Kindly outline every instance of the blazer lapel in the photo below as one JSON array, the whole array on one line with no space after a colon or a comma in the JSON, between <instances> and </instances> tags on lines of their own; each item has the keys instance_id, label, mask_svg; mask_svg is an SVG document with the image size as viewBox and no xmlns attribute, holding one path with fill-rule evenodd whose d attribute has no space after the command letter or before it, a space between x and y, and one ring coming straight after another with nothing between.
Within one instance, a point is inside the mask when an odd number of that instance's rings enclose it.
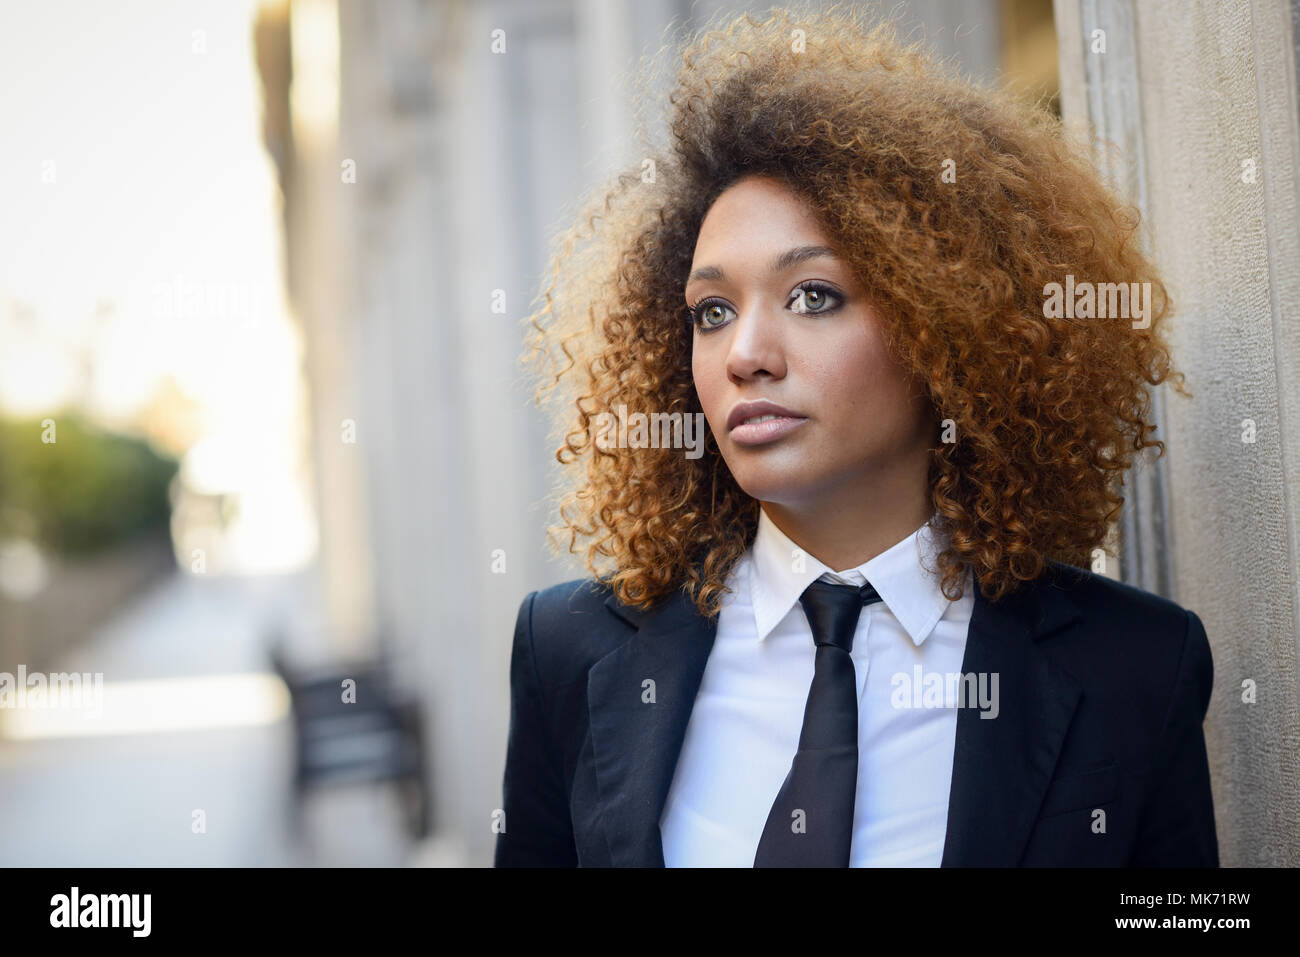
<instances>
[{"instance_id":1,"label":"blazer lapel","mask_svg":"<svg viewBox=\"0 0 1300 957\"><path fill-rule=\"evenodd\" d=\"M717 619L707 620L699 615L693 603L680 592L647 613L623 606L612 595L605 601L609 610L638 630L627 641L597 661L588 671L587 697L596 781L605 810L602 816L614 866L664 867L659 823L696 696L716 632Z\"/></svg>"},{"instance_id":2,"label":"blazer lapel","mask_svg":"<svg viewBox=\"0 0 1300 957\"><path fill-rule=\"evenodd\" d=\"M955 751L942 867L1018 865L1082 691L1077 681L1049 660L1036 642L1080 617L1079 609L1048 575L995 603L989 603L977 588L961 672L999 676L999 712L996 718L982 718L978 707L958 708Z\"/></svg>"}]
</instances>

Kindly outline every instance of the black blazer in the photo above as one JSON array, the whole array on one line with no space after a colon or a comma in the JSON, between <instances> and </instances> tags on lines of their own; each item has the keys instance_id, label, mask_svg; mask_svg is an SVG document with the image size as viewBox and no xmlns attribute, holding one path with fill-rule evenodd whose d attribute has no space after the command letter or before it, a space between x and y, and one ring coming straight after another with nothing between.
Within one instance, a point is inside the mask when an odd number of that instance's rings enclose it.
<instances>
[{"instance_id":1,"label":"black blazer","mask_svg":"<svg viewBox=\"0 0 1300 957\"><path fill-rule=\"evenodd\" d=\"M959 708L942 866L1218 866L1216 826L1202 723L1211 693L1214 670L1207 635L1197 615L1162 597L1053 561L1044 576L994 604L977 590L961 671L999 673L999 715L985 720L976 707ZM511 709L503 790L503 824L495 848L495 866L664 866L659 823L716 628L680 592L644 613L618 603L609 588L589 578L529 593L518 612L510 668ZM655 703L643 703L643 681L655 681Z\"/></svg>"}]
</instances>

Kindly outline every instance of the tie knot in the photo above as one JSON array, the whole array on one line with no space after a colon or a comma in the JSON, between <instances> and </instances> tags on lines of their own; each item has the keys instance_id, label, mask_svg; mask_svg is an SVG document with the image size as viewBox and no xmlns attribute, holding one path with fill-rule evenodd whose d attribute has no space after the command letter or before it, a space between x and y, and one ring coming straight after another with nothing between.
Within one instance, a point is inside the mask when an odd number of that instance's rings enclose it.
<instances>
[{"instance_id":1,"label":"tie knot","mask_svg":"<svg viewBox=\"0 0 1300 957\"><path fill-rule=\"evenodd\" d=\"M809 585L799 598L812 628L814 642L818 645L834 645L850 653L858 620L862 606L883 600L869 581L861 586L837 584L818 580Z\"/></svg>"}]
</instances>

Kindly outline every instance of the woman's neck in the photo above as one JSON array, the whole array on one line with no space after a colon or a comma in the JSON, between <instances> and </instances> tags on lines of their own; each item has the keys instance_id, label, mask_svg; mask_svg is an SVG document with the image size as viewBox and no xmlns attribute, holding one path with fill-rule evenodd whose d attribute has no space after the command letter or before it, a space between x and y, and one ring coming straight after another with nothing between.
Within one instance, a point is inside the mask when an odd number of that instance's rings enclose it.
<instances>
[{"instance_id":1,"label":"woman's neck","mask_svg":"<svg viewBox=\"0 0 1300 957\"><path fill-rule=\"evenodd\" d=\"M862 565L913 533L931 518L933 511L927 488L911 483L895 489L877 487L865 493L860 485L837 494L819 495L809 502L791 503L762 502L761 507L776 527L805 552L835 571L842 571Z\"/></svg>"}]
</instances>

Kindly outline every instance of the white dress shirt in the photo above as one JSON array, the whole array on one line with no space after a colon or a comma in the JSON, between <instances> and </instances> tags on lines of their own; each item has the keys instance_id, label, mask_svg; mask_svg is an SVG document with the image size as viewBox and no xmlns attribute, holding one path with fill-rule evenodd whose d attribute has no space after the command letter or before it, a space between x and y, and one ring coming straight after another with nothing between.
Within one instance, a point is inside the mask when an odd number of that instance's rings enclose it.
<instances>
[{"instance_id":1,"label":"white dress shirt","mask_svg":"<svg viewBox=\"0 0 1300 957\"><path fill-rule=\"evenodd\" d=\"M910 688L917 676L960 673L974 600L971 573L961 600L951 603L941 592L937 576L928 573L941 546L928 523L864 565L837 573L800 549L761 510L755 540L727 579L733 593L726 596L660 823L665 866L752 866L761 834L796 752L816 658L811 630L798 598L815 579L860 585L868 579L884 600L862 607L851 652L858 690L859 759L850 866L939 866L944 846L957 717L956 702L950 698L940 707L895 706L901 700L920 704L923 698L895 690Z\"/></svg>"}]
</instances>

